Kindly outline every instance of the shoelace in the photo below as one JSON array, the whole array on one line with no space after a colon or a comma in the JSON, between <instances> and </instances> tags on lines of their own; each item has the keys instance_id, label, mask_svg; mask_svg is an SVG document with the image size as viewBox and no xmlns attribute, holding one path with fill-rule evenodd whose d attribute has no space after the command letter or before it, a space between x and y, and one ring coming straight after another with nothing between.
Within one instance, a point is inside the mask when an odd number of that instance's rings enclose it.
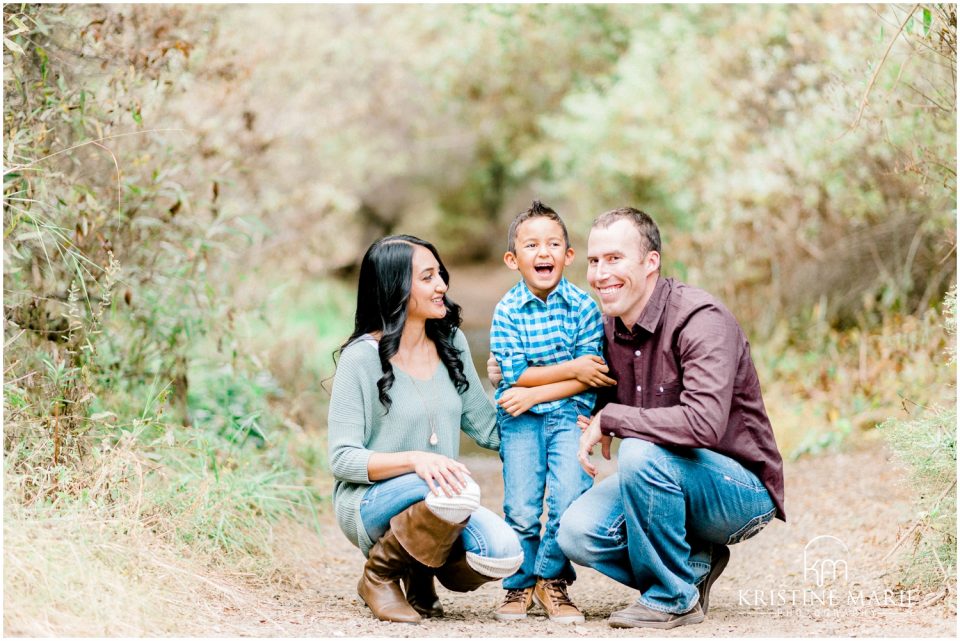
<instances>
[{"instance_id":1,"label":"shoelace","mask_svg":"<svg viewBox=\"0 0 960 641\"><path fill-rule=\"evenodd\" d=\"M504 605L511 603L519 602L523 602L525 598L526 589L511 589L508 590L504 600Z\"/></svg>"},{"instance_id":2,"label":"shoelace","mask_svg":"<svg viewBox=\"0 0 960 641\"><path fill-rule=\"evenodd\" d=\"M566 590L566 582L562 579L553 579L543 581L544 587L558 606L569 605L567 606L575 607L572 601L569 597Z\"/></svg>"}]
</instances>

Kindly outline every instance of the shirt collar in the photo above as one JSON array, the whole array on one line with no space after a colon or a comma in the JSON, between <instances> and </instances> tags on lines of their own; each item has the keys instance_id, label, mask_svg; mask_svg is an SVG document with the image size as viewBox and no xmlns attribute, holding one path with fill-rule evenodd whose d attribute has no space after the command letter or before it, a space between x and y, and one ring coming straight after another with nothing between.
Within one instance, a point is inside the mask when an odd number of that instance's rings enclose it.
<instances>
[{"instance_id":1,"label":"shirt collar","mask_svg":"<svg viewBox=\"0 0 960 641\"><path fill-rule=\"evenodd\" d=\"M652 334L656 329L660 322L669 292L672 279L658 278L654 290L634 328L627 328L619 317L614 319L613 328L615 337L622 340L634 340L641 329Z\"/></svg>"},{"instance_id":2,"label":"shirt collar","mask_svg":"<svg viewBox=\"0 0 960 641\"><path fill-rule=\"evenodd\" d=\"M573 305L574 301L572 297L572 285L563 276L553 291L548 294L548 301L551 296L556 295L563 299L568 305ZM537 297L526 284L525 280L521 279L520 284L520 306L523 306L532 301L538 301L543 304L546 302Z\"/></svg>"}]
</instances>

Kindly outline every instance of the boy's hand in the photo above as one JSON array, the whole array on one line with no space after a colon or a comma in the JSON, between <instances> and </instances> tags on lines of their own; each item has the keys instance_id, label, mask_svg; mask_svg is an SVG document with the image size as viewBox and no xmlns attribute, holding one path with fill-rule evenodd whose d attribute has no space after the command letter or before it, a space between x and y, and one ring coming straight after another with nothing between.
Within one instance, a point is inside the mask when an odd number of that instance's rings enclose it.
<instances>
[{"instance_id":1,"label":"boy's hand","mask_svg":"<svg viewBox=\"0 0 960 641\"><path fill-rule=\"evenodd\" d=\"M603 387L616 385L616 381L608 376L609 368L601 357L594 355L585 355L572 360L570 365L573 373L576 380L592 387Z\"/></svg>"},{"instance_id":2,"label":"boy's hand","mask_svg":"<svg viewBox=\"0 0 960 641\"><path fill-rule=\"evenodd\" d=\"M602 434L600 424L600 412L591 419L586 427L580 427L583 431L580 440L580 445L577 457L581 466L592 478L596 478L597 470L589 458L596 444L601 442L601 454L606 460L611 460L611 450L612 436ZM579 415L577 425L581 425L589 419Z\"/></svg>"},{"instance_id":3,"label":"boy's hand","mask_svg":"<svg viewBox=\"0 0 960 641\"><path fill-rule=\"evenodd\" d=\"M497 388L503 377L502 372L496 359L491 353L487 362L487 368L488 378L494 388Z\"/></svg>"},{"instance_id":4,"label":"boy's hand","mask_svg":"<svg viewBox=\"0 0 960 641\"><path fill-rule=\"evenodd\" d=\"M498 403L507 413L514 417L518 416L527 411L539 402L537 393L535 388L519 387L515 386L505 391L499 400Z\"/></svg>"}]
</instances>

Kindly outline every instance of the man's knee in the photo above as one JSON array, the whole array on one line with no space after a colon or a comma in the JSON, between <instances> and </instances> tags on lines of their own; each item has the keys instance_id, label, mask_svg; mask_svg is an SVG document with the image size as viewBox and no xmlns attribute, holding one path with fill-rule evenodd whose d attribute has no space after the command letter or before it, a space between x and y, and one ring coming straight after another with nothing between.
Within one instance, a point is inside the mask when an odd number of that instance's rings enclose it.
<instances>
[{"instance_id":1,"label":"man's knee","mask_svg":"<svg viewBox=\"0 0 960 641\"><path fill-rule=\"evenodd\" d=\"M586 557L586 547L585 543L589 534L589 523L577 509L576 501L561 516L556 537L557 543L565 556L572 561L581 565L589 565L589 561Z\"/></svg>"},{"instance_id":2,"label":"man's knee","mask_svg":"<svg viewBox=\"0 0 960 641\"><path fill-rule=\"evenodd\" d=\"M642 439L633 438L622 441L618 456L618 471L620 475L621 483L635 483L637 479L654 479L673 478L672 469L669 463L670 452L661 446Z\"/></svg>"}]
</instances>

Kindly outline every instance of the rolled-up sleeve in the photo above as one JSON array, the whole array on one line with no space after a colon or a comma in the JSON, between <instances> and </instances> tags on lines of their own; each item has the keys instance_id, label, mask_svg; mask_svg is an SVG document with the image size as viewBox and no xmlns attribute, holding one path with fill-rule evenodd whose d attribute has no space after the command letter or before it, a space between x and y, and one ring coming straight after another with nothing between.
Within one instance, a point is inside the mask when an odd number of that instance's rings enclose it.
<instances>
[{"instance_id":1,"label":"rolled-up sleeve","mask_svg":"<svg viewBox=\"0 0 960 641\"><path fill-rule=\"evenodd\" d=\"M328 453L332 475L338 480L355 483L370 484L367 467L371 451L365 447L367 406L371 401L363 375L358 350L347 349L343 352L335 375L328 414ZM364 346L358 345L358 349L364 349Z\"/></svg>"},{"instance_id":2,"label":"rolled-up sleeve","mask_svg":"<svg viewBox=\"0 0 960 641\"><path fill-rule=\"evenodd\" d=\"M578 320L577 338L574 350L574 358L586 355L602 356L603 338L603 329L602 318L598 305L588 296L578 312Z\"/></svg>"},{"instance_id":3,"label":"rolled-up sleeve","mask_svg":"<svg viewBox=\"0 0 960 641\"><path fill-rule=\"evenodd\" d=\"M490 349L500 368L504 381L508 387L513 387L528 367L526 355L523 350L516 325L508 316L502 304L498 304L494 312L491 328L490 341Z\"/></svg>"}]
</instances>

